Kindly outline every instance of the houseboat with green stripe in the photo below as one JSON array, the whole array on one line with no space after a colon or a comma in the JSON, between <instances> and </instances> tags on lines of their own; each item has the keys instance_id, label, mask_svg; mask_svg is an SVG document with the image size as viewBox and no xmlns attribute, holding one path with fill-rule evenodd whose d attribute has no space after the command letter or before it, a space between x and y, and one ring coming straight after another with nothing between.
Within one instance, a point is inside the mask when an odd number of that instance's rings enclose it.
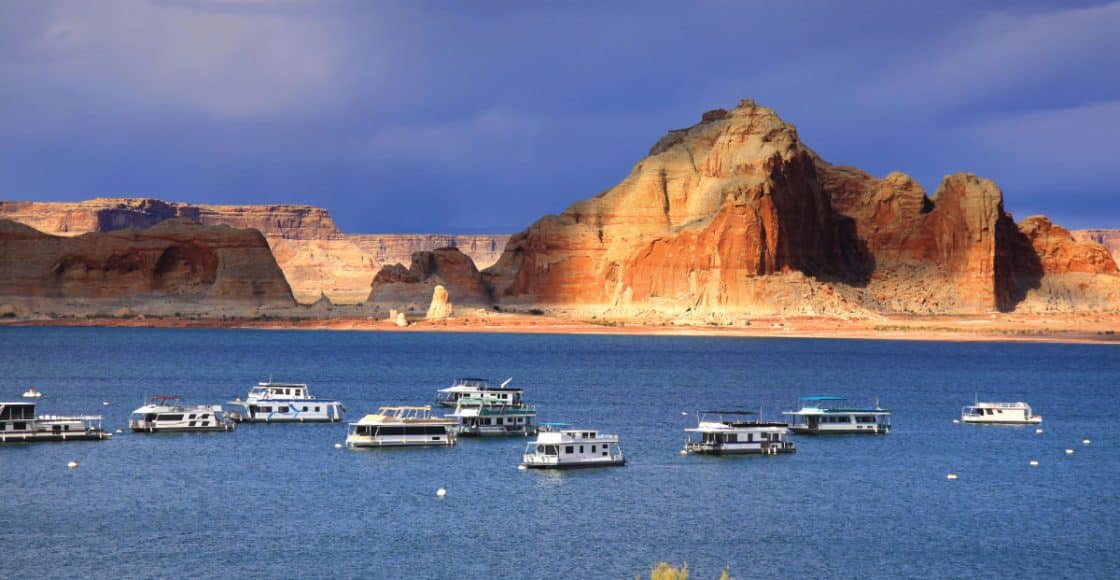
<instances>
[{"instance_id":1,"label":"houseboat with green stripe","mask_svg":"<svg viewBox=\"0 0 1120 580\"><path fill-rule=\"evenodd\" d=\"M782 413L790 417L789 429L796 434L887 434L891 427L891 412L880 407L877 401L873 406L858 407L847 404L847 398L834 396L811 396L799 398L801 408L796 411L789 411Z\"/></svg>"}]
</instances>

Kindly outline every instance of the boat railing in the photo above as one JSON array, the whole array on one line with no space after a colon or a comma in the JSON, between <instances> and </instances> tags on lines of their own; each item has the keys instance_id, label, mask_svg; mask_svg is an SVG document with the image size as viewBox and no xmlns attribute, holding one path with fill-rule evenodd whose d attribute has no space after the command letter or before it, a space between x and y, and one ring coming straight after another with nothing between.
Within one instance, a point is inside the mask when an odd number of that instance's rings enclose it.
<instances>
[{"instance_id":1,"label":"boat railing","mask_svg":"<svg viewBox=\"0 0 1120 580\"><path fill-rule=\"evenodd\" d=\"M1030 407L1024 402L976 402L966 407L981 408L1019 409L1025 409Z\"/></svg>"}]
</instances>

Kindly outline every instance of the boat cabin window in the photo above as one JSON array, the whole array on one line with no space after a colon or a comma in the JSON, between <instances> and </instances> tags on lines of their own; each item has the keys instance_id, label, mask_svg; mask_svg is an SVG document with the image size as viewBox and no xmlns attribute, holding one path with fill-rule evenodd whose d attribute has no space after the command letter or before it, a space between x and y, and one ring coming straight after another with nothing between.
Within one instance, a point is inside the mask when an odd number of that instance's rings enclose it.
<instances>
[{"instance_id":1,"label":"boat cabin window","mask_svg":"<svg viewBox=\"0 0 1120 580\"><path fill-rule=\"evenodd\" d=\"M159 420L166 421L179 421L183 420L184 414L163 414L158 417Z\"/></svg>"},{"instance_id":2,"label":"boat cabin window","mask_svg":"<svg viewBox=\"0 0 1120 580\"><path fill-rule=\"evenodd\" d=\"M26 423L24 422L15 422L11 425L13 425L13 430L18 431L26 430Z\"/></svg>"},{"instance_id":3,"label":"boat cabin window","mask_svg":"<svg viewBox=\"0 0 1120 580\"><path fill-rule=\"evenodd\" d=\"M6 405L0 412L0 420L5 419L34 419L34 405L18 404L20 405Z\"/></svg>"},{"instance_id":4,"label":"boat cabin window","mask_svg":"<svg viewBox=\"0 0 1120 580\"><path fill-rule=\"evenodd\" d=\"M565 449L565 453L568 454L573 454L574 452L574 447L572 446L566 446Z\"/></svg>"}]
</instances>

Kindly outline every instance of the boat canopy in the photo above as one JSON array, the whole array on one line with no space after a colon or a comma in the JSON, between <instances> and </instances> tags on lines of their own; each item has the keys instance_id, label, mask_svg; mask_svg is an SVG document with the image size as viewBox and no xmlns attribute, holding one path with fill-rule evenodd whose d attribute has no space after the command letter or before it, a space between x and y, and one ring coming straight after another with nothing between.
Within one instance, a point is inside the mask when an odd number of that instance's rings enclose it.
<instances>
[{"instance_id":1,"label":"boat canopy","mask_svg":"<svg viewBox=\"0 0 1120 580\"><path fill-rule=\"evenodd\" d=\"M809 402L836 401L845 401L848 399L845 397L831 396L807 396L805 397L800 397L799 400Z\"/></svg>"},{"instance_id":2,"label":"boat canopy","mask_svg":"<svg viewBox=\"0 0 1120 580\"><path fill-rule=\"evenodd\" d=\"M756 415L759 413L755 411L737 410L707 410L705 411L699 411L700 414L711 414L734 415Z\"/></svg>"}]
</instances>

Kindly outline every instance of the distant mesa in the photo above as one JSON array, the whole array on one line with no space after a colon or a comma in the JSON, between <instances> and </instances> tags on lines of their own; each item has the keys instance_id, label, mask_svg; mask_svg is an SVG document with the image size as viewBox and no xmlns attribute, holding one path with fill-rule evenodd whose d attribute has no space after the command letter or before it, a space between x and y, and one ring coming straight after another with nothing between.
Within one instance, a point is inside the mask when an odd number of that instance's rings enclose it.
<instances>
[{"instance_id":1,"label":"distant mesa","mask_svg":"<svg viewBox=\"0 0 1120 580\"><path fill-rule=\"evenodd\" d=\"M131 316L139 312L175 316L191 314L253 316L271 309L287 309L296 305L290 289L263 236L255 230L239 230L224 226L205 226L188 219L168 219L148 229L90 233L71 237L53 236L10 220L0 220L0 302L35 312L97 312L115 316Z\"/></svg>"},{"instance_id":2,"label":"distant mesa","mask_svg":"<svg viewBox=\"0 0 1120 580\"><path fill-rule=\"evenodd\" d=\"M167 219L186 218L208 225L224 225L241 229L255 229L264 234L298 301L310 304L325 296L336 304L359 304L367 298L372 279L384 264L406 263L414 252L451 246L458 247L484 268L496 261L509 238L505 235L389 234L379 235L351 235L340 232L326 209L300 205L197 205L143 198L98 198L75 203L23 202L0 202L0 217L20 222L46 233L66 236L131 229L147 229Z\"/></svg>"}]
</instances>

